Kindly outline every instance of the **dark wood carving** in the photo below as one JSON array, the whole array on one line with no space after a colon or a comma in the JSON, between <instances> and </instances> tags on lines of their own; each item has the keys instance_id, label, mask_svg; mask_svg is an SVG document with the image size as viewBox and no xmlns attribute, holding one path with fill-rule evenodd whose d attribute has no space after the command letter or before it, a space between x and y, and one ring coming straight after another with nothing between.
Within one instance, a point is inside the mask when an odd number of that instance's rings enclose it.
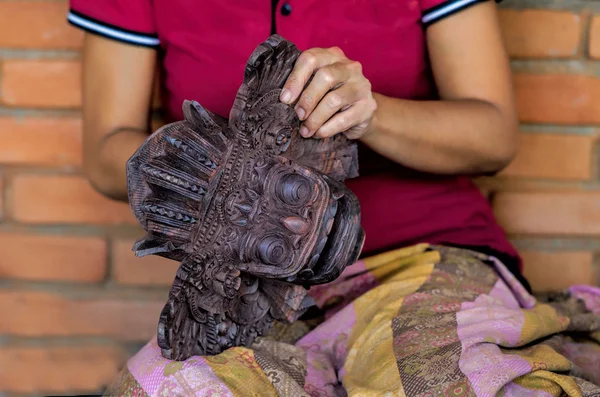
<instances>
[{"instance_id":1,"label":"dark wood carving","mask_svg":"<svg viewBox=\"0 0 600 397\"><path fill-rule=\"evenodd\" d=\"M279 102L280 91L300 52L292 43L274 34L256 49L247 62L244 78L228 120L212 113L194 101L185 101L183 105L185 119L165 126L153 133L126 164L131 209L148 234L133 246L137 256L158 255L181 262L165 306L159 317L158 343L166 359L183 360L193 355L215 355L232 346L248 346L276 321L293 322L314 303L306 291L312 285L330 282L339 276L345 267L357 260L364 240L357 198L342 184L345 179L358 176L357 146L341 135L324 140L302 138L298 132L300 123L292 107Z\"/></svg>"}]
</instances>

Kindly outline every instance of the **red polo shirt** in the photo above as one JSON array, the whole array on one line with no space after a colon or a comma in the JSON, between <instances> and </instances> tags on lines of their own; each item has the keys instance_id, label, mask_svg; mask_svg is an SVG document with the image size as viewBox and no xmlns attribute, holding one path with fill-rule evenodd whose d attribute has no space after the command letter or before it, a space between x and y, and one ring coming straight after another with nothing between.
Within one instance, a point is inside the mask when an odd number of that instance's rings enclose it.
<instances>
[{"instance_id":1,"label":"red polo shirt","mask_svg":"<svg viewBox=\"0 0 600 397\"><path fill-rule=\"evenodd\" d=\"M281 0L274 8L270 0L211 0L70 0L71 10L67 18L72 24L88 31L130 44L157 48L161 52L167 96L167 109L172 119L182 119L181 105L184 99L193 99L217 113L227 117L243 77L245 62L257 45L275 31L293 42L302 50L317 47L339 46L349 58L362 63L365 76L370 80L374 91L388 96L407 99L430 99L438 97L428 60L425 38L427 26L485 0ZM469 179L464 177L438 177L412 172L389 162L361 146L360 164L362 177L346 182L361 201L362 221L366 234L365 253L400 245L422 242L485 246L518 258L517 254L496 222L487 201Z\"/></svg>"}]
</instances>

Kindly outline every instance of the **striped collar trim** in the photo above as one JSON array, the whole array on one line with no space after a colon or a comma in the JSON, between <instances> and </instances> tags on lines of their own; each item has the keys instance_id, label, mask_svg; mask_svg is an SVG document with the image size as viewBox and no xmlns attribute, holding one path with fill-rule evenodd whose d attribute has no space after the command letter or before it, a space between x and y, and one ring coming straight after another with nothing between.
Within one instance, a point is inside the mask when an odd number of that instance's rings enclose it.
<instances>
[{"instance_id":1,"label":"striped collar trim","mask_svg":"<svg viewBox=\"0 0 600 397\"><path fill-rule=\"evenodd\" d=\"M488 0L448 0L442 3L423 12L422 16L421 21L426 27L438 21L458 12L478 3L484 2Z\"/></svg>"},{"instance_id":2,"label":"striped collar trim","mask_svg":"<svg viewBox=\"0 0 600 397\"><path fill-rule=\"evenodd\" d=\"M157 35L138 32L125 29L92 18L72 10L70 10L67 17L68 23L85 30L109 38L123 42L136 45L148 47L157 47L160 45L160 41Z\"/></svg>"}]
</instances>

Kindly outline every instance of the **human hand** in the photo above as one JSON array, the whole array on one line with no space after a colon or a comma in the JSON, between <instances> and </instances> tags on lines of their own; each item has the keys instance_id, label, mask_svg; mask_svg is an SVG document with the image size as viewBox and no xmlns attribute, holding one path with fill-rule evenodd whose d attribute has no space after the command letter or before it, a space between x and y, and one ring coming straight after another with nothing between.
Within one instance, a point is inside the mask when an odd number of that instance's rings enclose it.
<instances>
[{"instance_id":1,"label":"human hand","mask_svg":"<svg viewBox=\"0 0 600 397\"><path fill-rule=\"evenodd\" d=\"M299 57L283 88L280 99L283 103L292 104L299 98L295 108L299 118L303 121L300 131L301 135L307 138L313 136L323 139L343 132L349 139L358 139L368 132L377 106L371 90L371 83L363 74L361 64L346 57L342 50L337 47L330 48L313 48L303 52ZM311 78L310 84L304 88Z\"/></svg>"}]
</instances>

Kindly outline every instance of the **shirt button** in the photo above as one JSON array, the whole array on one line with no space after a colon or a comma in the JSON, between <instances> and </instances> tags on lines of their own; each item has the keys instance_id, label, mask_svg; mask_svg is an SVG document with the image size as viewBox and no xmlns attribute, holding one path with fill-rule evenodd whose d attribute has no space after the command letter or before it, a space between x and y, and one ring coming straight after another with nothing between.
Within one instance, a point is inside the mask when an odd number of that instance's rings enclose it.
<instances>
[{"instance_id":1,"label":"shirt button","mask_svg":"<svg viewBox=\"0 0 600 397\"><path fill-rule=\"evenodd\" d=\"M284 16L288 16L291 14L292 10L292 8L290 4L286 3L281 7L281 14Z\"/></svg>"}]
</instances>

